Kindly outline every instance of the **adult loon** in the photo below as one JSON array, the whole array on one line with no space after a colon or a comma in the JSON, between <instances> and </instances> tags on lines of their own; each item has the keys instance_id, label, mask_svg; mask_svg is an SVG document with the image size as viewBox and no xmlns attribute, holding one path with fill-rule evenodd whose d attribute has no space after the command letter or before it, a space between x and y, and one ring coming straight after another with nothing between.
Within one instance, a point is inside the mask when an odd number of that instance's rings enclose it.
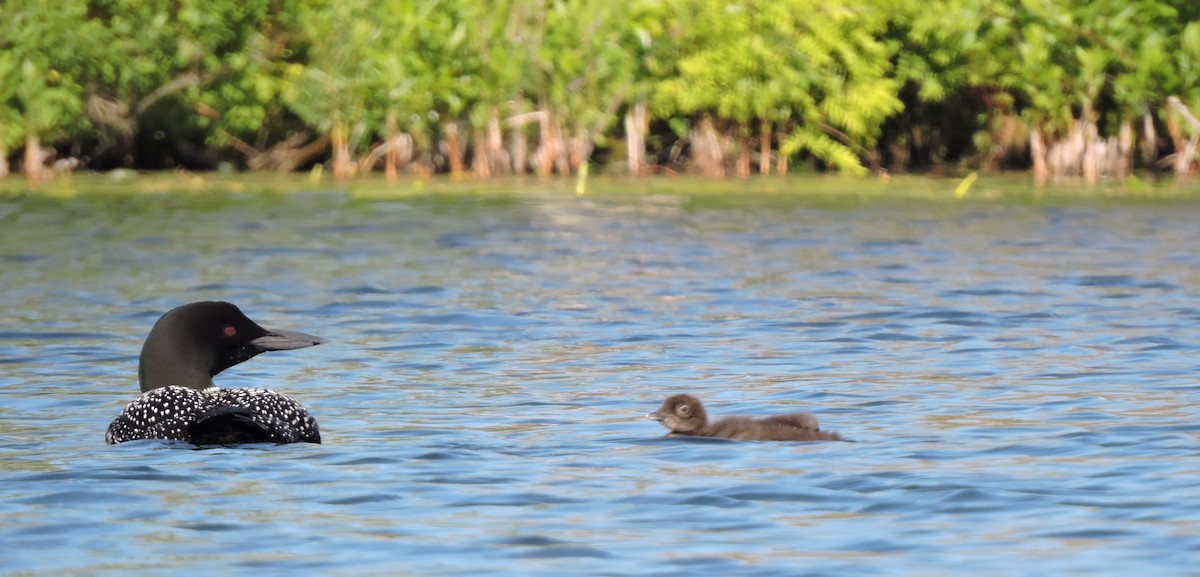
<instances>
[{"instance_id":1,"label":"adult loon","mask_svg":"<svg viewBox=\"0 0 1200 577\"><path fill-rule=\"evenodd\" d=\"M751 441L797 441L842 440L842 436L835 432L820 430L818 419L809 413L786 414L757 419L736 416L724 418L710 424L705 409L698 398L689 394L678 394L667 398L659 409L647 416L658 421L671 431L670 436L699 436Z\"/></svg>"},{"instance_id":2,"label":"adult loon","mask_svg":"<svg viewBox=\"0 0 1200 577\"><path fill-rule=\"evenodd\" d=\"M108 426L106 443L114 444L137 439L176 439L199 445L267 442L280 443L308 442L320 443L318 425L304 407L286 395L263 389L222 389L215 386L211 378L223 370L265 352L297 349L321 344L324 339L299 332L264 329L231 303L206 301L187 304L169 311L160 318L149 333L141 351L138 374L142 395L127 405L123 412Z\"/></svg>"}]
</instances>

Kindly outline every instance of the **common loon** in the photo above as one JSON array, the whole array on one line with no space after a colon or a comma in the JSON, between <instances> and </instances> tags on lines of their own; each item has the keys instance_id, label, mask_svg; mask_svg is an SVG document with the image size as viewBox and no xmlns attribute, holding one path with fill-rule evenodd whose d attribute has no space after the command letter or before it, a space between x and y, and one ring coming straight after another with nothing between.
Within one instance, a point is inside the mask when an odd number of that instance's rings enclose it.
<instances>
[{"instance_id":1,"label":"common loon","mask_svg":"<svg viewBox=\"0 0 1200 577\"><path fill-rule=\"evenodd\" d=\"M671 431L670 435L714 437L747 441L797 441L842 440L842 436L836 432L820 430L818 419L807 412L773 416L760 419L736 416L724 418L710 424L705 410L699 398L689 394L677 394L667 398L659 409L647 416L658 421Z\"/></svg>"},{"instance_id":2,"label":"common loon","mask_svg":"<svg viewBox=\"0 0 1200 577\"><path fill-rule=\"evenodd\" d=\"M206 301L187 304L169 311L160 318L147 336L140 357L138 374L142 395L131 402L106 430L106 442L111 444L140 439L176 439L199 445L267 442L280 443L308 442L320 443L318 425L304 407L286 395L263 389L248 388L222 389L215 386L211 378L225 369L248 360L263 352L298 349L321 344L324 339L299 332L265 329L247 317L235 305L225 302Z\"/></svg>"}]
</instances>

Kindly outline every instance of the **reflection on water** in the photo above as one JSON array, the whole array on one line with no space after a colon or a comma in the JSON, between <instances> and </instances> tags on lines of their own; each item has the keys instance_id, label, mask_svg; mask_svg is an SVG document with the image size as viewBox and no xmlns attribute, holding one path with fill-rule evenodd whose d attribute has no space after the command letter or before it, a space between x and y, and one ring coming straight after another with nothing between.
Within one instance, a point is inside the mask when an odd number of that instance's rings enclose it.
<instances>
[{"instance_id":1,"label":"reflection on water","mask_svg":"<svg viewBox=\"0 0 1200 577\"><path fill-rule=\"evenodd\" d=\"M712 203L688 196L426 196L379 202L314 192L293 197L245 196L6 201L0 240L0 367L0 570L7 574L160 574L166 570L348 575L710 574L714 575L1191 574L1200 563L1200 465L1195 328L1200 317L1200 204L1039 205L874 202L851 207L821 206L781 197ZM327 444L198 449L150 441L104 446L103 428L137 392L135 370L141 340L159 314L181 302L230 299L262 323L322 334L333 343L256 359L220 375L223 386L271 386L304 402L318 417ZM666 395L693 391L718 415L810 410L855 443L796 444L665 438L660 425L644 418Z\"/></svg>"}]
</instances>

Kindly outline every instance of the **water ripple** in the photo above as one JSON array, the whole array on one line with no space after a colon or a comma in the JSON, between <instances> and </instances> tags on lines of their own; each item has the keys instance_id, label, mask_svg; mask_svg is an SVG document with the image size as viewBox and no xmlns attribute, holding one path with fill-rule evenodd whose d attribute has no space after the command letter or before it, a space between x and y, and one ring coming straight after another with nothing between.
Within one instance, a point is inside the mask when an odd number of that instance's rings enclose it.
<instances>
[{"instance_id":1,"label":"water ripple","mask_svg":"<svg viewBox=\"0 0 1200 577\"><path fill-rule=\"evenodd\" d=\"M0 333L0 543L3 574L157 575L167 572L354 575L679 575L848 576L1001 575L1192 575L1200 564L1200 461L1194 326L1200 315L1195 203L1098 205L866 204L835 209L785 197L713 201L687 195L500 197L433 195L367 203L316 191L284 206L240 196L222 199L12 201L0 263L8 322ZM272 386L306 403L321 422L325 445L203 448L156 440L104 446L103 428L137 392L136 363L141 340L163 309L197 299L233 299L263 324L309 331L331 339L321 347L258 357L219 376L225 386ZM716 415L809 411L855 442L798 444L669 437L646 416L670 393L698 393ZM262 246L238 245L249 230Z\"/></svg>"}]
</instances>

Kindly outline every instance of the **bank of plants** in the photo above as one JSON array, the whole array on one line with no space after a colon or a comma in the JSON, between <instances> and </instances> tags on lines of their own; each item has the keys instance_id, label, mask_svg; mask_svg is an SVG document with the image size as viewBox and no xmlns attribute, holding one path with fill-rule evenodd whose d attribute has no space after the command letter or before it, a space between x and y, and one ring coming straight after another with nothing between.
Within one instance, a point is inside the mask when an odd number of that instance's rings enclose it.
<instances>
[{"instance_id":1,"label":"bank of plants","mask_svg":"<svg viewBox=\"0 0 1200 577\"><path fill-rule=\"evenodd\" d=\"M640 174L688 171L717 177L824 170L864 173L959 166L1032 169L1037 180L1121 178L1135 168L1189 173L1194 167L1200 125L1191 112L1200 109L1200 4L1187 0L637 0L613 3L578 0L33 0L0 4L0 175L17 165L36 184L46 167L211 169L223 164L258 170L292 171L324 166L341 179L366 172L572 175L587 169Z\"/></svg>"}]
</instances>

